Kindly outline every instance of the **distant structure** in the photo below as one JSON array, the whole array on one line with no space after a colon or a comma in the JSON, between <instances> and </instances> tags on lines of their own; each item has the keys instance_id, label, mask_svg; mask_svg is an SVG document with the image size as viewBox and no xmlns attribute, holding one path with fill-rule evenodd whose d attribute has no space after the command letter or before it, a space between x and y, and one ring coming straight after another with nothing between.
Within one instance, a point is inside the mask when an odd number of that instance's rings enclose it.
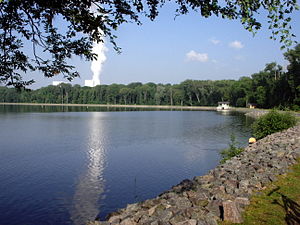
<instances>
[{"instance_id":1,"label":"distant structure","mask_svg":"<svg viewBox=\"0 0 300 225\"><path fill-rule=\"evenodd\" d=\"M257 107L257 104L253 103L248 103L247 106L248 108L253 109Z\"/></svg>"},{"instance_id":2,"label":"distant structure","mask_svg":"<svg viewBox=\"0 0 300 225\"><path fill-rule=\"evenodd\" d=\"M229 102L218 102L217 112L218 111L225 110L229 110L230 108Z\"/></svg>"},{"instance_id":3,"label":"distant structure","mask_svg":"<svg viewBox=\"0 0 300 225\"><path fill-rule=\"evenodd\" d=\"M58 86L60 84L64 82L62 81L53 81L52 84L54 86Z\"/></svg>"},{"instance_id":4,"label":"distant structure","mask_svg":"<svg viewBox=\"0 0 300 225\"><path fill-rule=\"evenodd\" d=\"M95 86L100 84L100 82L98 83L94 81L96 80L85 80L85 85L84 86L92 87L96 87Z\"/></svg>"}]
</instances>

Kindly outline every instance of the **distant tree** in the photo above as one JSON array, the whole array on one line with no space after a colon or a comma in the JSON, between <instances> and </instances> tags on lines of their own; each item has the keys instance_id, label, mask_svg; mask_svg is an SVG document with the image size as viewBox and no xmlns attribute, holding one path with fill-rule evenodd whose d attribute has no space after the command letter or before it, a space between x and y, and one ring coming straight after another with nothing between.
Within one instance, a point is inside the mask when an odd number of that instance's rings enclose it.
<instances>
[{"instance_id":1,"label":"distant tree","mask_svg":"<svg viewBox=\"0 0 300 225\"><path fill-rule=\"evenodd\" d=\"M183 106L184 104L184 99L185 95L184 91L181 87L180 85L174 85L173 90L173 101L175 105L179 105Z\"/></svg>"},{"instance_id":2,"label":"distant tree","mask_svg":"<svg viewBox=\"0 0 300 225\"><path fill-rule=\"evenodd\" d=\"M164 103L164 99L166 96L166 88L162 85L158 85L157 88L154 98L155 98L156 105L163 105Z\"/></svg>"},{"instance_id":3,"label":"distant tree","mask_svg":"<svg viewBox=\"0 0 300 225\"><path fill-rule=\"evenodd\" d=\"M130 95L131 89L124 87L122 88L121 88L119 92L120 96L124 101L125 106L127 103L128 105L128 99Z\"/></svg>"},{"instance_id":4,"label":"distant tree","mask_svg":"<svg viewBox=\"0 0 300 225\"><path fill-rule=\"evenodd\" d=\"M186 98L188 103L192 106L193 104L193 98L194 94L193 89L194 91L193 85L193 81L191 80L185 80L187 81L183 81L180 85L181 85L183 89L185 94L185 98Z\"/></svg>"},{"instance_id":5,"label":"distant tree","mask_svg":"<svg viewBox=\"0 0 300 225\"><path fill-rule=\"evenodd\" d=\"M106 0L14 0L0 0L0 82L10 86L21 87L32 84L34 80L23 80L22 74L32 70L40 71L46 77L51 77L62 73L66 79L71 80L79 75L73 66L69 64L68 59L75 55L81 56L87 60L92 60L98 58L92 51L92 42L103 42L105 38L109 39L117 51L121 49L116 45L114 32L122 23L131 22L141 24L140 17L145 16L154 21L159 13L159 8L169 2L164 0L151 0L147 1L139 0L130 1L125 0L110 1ZM197 11L202 17L219 16L223 18L239 20L247 30L254 33L261 28L261 22L257 19L259 12L266 11L273 39L279 37L284 46L292 44L292 37L290 23L291 19L289 15L298 7L296 0L288 1L250 0L246 1L232 0L221 1L201 0L177 0L175 4L178 5L175 15L186 14L190 11ZM32 47L32 54L24 53L24 47L29 43Z\"/></svg>"}]
</instances>

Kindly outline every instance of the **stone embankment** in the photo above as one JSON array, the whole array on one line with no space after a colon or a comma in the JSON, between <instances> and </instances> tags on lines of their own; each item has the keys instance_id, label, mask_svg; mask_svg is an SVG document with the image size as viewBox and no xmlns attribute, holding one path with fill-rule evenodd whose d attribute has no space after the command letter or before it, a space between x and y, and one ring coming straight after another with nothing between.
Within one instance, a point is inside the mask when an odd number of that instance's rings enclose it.
<instances>
[{"instance_id":1,"label":"stone embankment","mask_svg":"<svg viewBox=\"0 0 300 225\"><path fill-rule=\"evenodd\" d=\"M267 110L257 109L252 110L254 109L250 110L247 110L249 111L245 113L246 116L251 117L255 119L256 119L268 113L269 112L271 112ZM300 117L300 113L298 112L288 112L291 113L297 117ZM287 113L284 111L277 111L281 113ZM239 109L235 110L237 111L244 112L239 110Z\"/></svg>"},{"instance_id":2,"label":"stone embankment","mask_svg":"<svg viewBox=\"0 0 300 225\"><path fill-rule=\"evenodd\" d=\"M268 114L268 111L260 110L253 110L251 111L250 111L244 114L247 115L245 116L251 117L255 119L256 119L266 114L267 112Z\"/></svg>"},{"instance_id":3,"label":"stone embankment","mask_svg":"<svg viewBox=\"0 0 300 225\"><path fill-rule=\"evenodd\" d=\"M245 148L244 152L238 156L233 158L225 163L219 165L204 176L198 176L191 180L185 180L173 187L156 198L133 204L129 204L126 208L120 210L109 215L107 221L98 221L90 222L89 225L107 225L111 224L132 225L140 224L159 225L217 225L217 220L227 220L233 222L242 222L241 213L245 206L249 204L249 199L252 194L265 188L267 184L275 180L277 175L286 173L288 169L292 164L296 163L296 159L300 157L300 124L283 132L272 134Z\"/></svg>"}]
</instances>

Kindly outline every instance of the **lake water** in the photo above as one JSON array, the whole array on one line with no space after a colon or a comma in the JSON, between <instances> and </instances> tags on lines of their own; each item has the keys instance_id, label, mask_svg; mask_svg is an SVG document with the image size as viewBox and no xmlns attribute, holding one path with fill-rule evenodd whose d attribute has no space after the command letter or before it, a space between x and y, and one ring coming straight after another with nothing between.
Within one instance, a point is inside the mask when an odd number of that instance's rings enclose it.
<instances>
[{"instance_id":1,"label":"lake water","mask_svg":"<svg viewBox=\"0 0 300 225\"><path fill-rule=\"evenodd\" d=\"M249 121L241 114L234 113L225 115L212 111L111 111L99 108L24 107L19 106L0 106L0 224L10 225L73 224L83 224L88 220L92 220L96 217L104 218L107 213L126 206L126 204L154 197L178 183L184 179L205 174L219 163L219 151L227 147L230 140L230 135L234 133L239 142L245 146L250 135Z\"/></svg>"}]
</instances>

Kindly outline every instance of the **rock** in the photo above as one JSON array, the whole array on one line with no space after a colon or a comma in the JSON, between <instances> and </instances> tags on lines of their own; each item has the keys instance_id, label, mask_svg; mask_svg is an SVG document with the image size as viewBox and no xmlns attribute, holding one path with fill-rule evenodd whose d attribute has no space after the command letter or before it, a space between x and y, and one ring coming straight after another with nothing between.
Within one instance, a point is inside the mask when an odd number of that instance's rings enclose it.
<instances>
[{"instance_id":1,"label":"rock","mask_svg":"<svg viewBox=\"0 0 300 225\"><path fill-rule=\"evenodd\" d=\"M198 219L197 224L198 225L209 225L205 220L201 220L199 221Z\"/></svg>"},{"instance_id":2,"label":"rock","mask_svg":"<svg viewBox=\"0 0 300 225\"><path fill-rule=\"evenodd\" d=\"M190 200L188 198L184 197L179 197L175 198L169 200L171 201L169 201L171 205L178 207L180 209L182 209L187 208L192 206L192 204Z\"/></svg>"},{"instance_id":3,"label":"rock","mask_svg":"<svg viewBox=\"0 0 300 225\"><path fill-rule=\"evenodd\" d=\"M168 205L160 204L158 205L157 205L148 210L148 215L151 216L155 215L156 216L166 209L168 207L170 207Z\"/></svg>"},{"instance_id":4,"label":"rock","mask_svg":"<svg viewBox=\"0 0 300 225\"><path fill-rule=\"evenodd\" d=\"M148 210L148 215L151 216L155 213L155 211L158 206L157 204L156 206L154 206Z\"/></svg>"},{"instance_id":5,"label":"rock","mask_svg":"<svg viewBox=\"0 0 300 225\"><path fill-rule=\"evenodd\" d=\"M145 215L147 215L148 212L143 210L141 210L137 211L132 217L131 215L132 219L136 222L139 222L141 218Z\"/></svg>"},{"instance_id":6,"label":"rock","mask_svg":"<svg viewBox=\"0 0 300 225\"><path fill-rule=\"evenodd\" d=\"M194 219L198 221L199 220L201 220L205 218L205 211L202 209L198 207L193 207L189 208L185 210L185 214L184 215L188 218Z\"/></svg>"},{"instance_id":7,"label":"rock","mask_svg":"<svg viewBox=\"0 0 300 225\"><path fill-rule=\"evenodd\" d=\"M149 224L151 225L159 225L159 222L158 221L154 221Z\"/></svg>"},{"instance_id":8,"label":"rock","mask_svg":"<svg viewBox=\"0 0 300 225\"><path fill-rule=\"evenodd\" d=\"M241 180L239 183L238 187L242 189L247 189L250 182L248 181L250 180Z\"/></svg>"},{"instance_id":9,"label":"rock","mask_svg":"<svg viewBox=\"0 0 300 225\"><path fill-rule=\"evenodd\" d=\"M235 180L226 180L224 184L226 193L231 194L233 194L235 189L238 187L238 182Z\"/></svg>"},{"instance_id":10,"label":"rock","mask_svg":"<svg viewBox=\"0 0 300 225\"><path fill-rule=\"evenodd\" d=\"M177 225L197 225L197 220L191 219L181 222L175 224Z\"/></svg>"},{"instance_id":11,"label":"rock","mask_svg":"<svg viewBox=\"0 0 300 225\"><path fill-rule=\"evenodd\" d=\"M221 213L222 201L220 200L214 200L210 201L206 208L208 210L216 216L220 218L221 218Z\"/></svg>"},{"instance_id":12,"label":"rock","mask_svg":"<svg viewBox=\"0 0 300 225\"><path fill-rule=\"evenodd\" d=\"M239 212L245 211L244 210L244 209L248 204L249 206L250 202L248 198L244 197L237 197L234 201Z\"/></svg>"},{"instance_id":13,"label":"rock","mask_svg":"<svg viewBox=\"0 0 300 225\"><path fill-rule=\"evenodd\" d=\"M194 197L198 197L198 193L195 191L187 191L186 193L188 198Z\"/></svg>"},{"instance_id":14,"label":"rock","mask_svg":"<svg viewBox=\"0 0 300 225\"><path fill-rule=\"evenodd\" d=\"M208 195L205 193L201 193L193 191L189 191L188 193L187 191L187 195L190 201L193 205L194 206L199 206L203 207L207 205L208 203Z\"/></svg>"},{"instance_id":15,"label":"rock","mask_svg":"<svg viewBox=\"0 0 300 225\"><path fill-rule=\"evenodd\" d=\"M181 214L176 214L178 215L173 215L175 216L171 218L169 222L173 225L178 224L180 222L182 222L186 220L186 218Z\"/></svg>"},{"instance_id":16,"label":"rock","mask_svg":"<svg viewBox=\"0 0 300 225\"><path fill-rule=\"evenodd\" d=\"M121 221L120 225L136 225L137 223L130 218L126 218L125 220Z\"/></svg>"},{"instance_id":17,"label":"rock","mask_svg":"<svg viewBox=\"0 0 300 225\"><path fill-rule=\"evenodd\" d=\"M194 207L195 206L204 207L208 205L209 201L206 199L191 199L191 201Z\"/></svg>"},{"instance_id":18,"label":"rock","mask_svg":"<svg viewBox=\"0 0 300 225\"><path fill-rule=\"evenodd\" d=\"M228 221L234 223L241 223L243 222L242 217L239 210L238 209L235 202L228 200L229 201L224 201L223 203L224 221Z\"/></svg>"},{"instance_id":19,"label":"rock","mask_svg":"<svg viewBox=\"0 0 300 225\"><path fill-rule=\"evenodd\" d=\"M258 189L261 189L262 187L261 182L255 177L253 177L250 181L250 187Z\"/></svg>"},{"instance_id":20,"label":"rock","mask_svg":"<svg viewBox=\"0 0 300 225\"><path fill-rule=\"evenodd\" d=\"M218 220L219 218L214 215L215 214L209 213L206 215L206 219L205 220L207 225L218 225Z\"/></svg>"},{"instance_id":21,"label":"rock","mask_svg":"<svg viewBox=\"0 0 300 225\"><path fill-rule=\"evenodd\" d=\"M219 188L219 189L221 193L225 193L226 191L225 186L224 185L220 185Z\"/></svg>"},{"instance_id":22,"label":"rock","mask_svg":"<svg viewBox=\"0 0 300 225\"><path fill-rule=\"evenodd\" d=\"M235 199L235 203L243 206L249 205L250 203L249 199L244 197L238 197Z\"/></svg>"},{"instance_id":23,"label":"rock","mask_svg":"<svg viewBox=\"0 0 300 225\"><path fill-rule=\"evenodd\" d=\"M177 185L172 187L172 190L177 193L181 193L185 191L193 190L193 188L195 185L196 184L192 181L188 179L183 180L181 183L180 183Z\"/></svg>"},{"instance_id":24,"label":"rock","mask_svg":"<svg viewBox=\"0 0 300 225\"><path fill-rule=\"evenodd\" d=\"M111 216L108 220L108 222L113 223L119 223L121 220L122 216L118 215L114 216Z\"/></svg>"},{"instance_id":25,"label":"rock","mask_svg":"<svg viewBox=\"0 0 300 225\"><path fill-rule=\"evenodd\" d=\"M172 219L173 215L173 214L171 210L165 210L161 212L160 212L158 216L159 217L161 221L169 221L171 217Z\"/></svg>"},{"instance_id":26,"label":"rock","mask_svg":"<svg viewBox=\"0 0 300 225\"><path fill-rule=\"evenodd\" d=\"M207 184L202 184L201 187L205 189L209 189L214 185L211 183L205 183Z\"/></svg>"},{"instance_id":27,"label":"rock","mask_svg":"<svg viewBox=\"0 0 300 225\"><path fill-rule=\"evenodd\" d=\"M212 182L214 180L214 176L212 175L204 175L206 176L198 177L198 179L196 181L200 184L206 184Z\"/></svg>"},{"instance_id":28,"label":"rock","mask_svg":"<svg viewBox=\"0 0 300 225\"><path fill-rule=\"evenodd\" d=\"M110 223L106 221L90 221L86 224L89 225L110 225Z\"/></svg>"},{"instance_id":29,"label":"rock","mask_svg":"<svg viewBox=\"0 0 300 225\"><path fill-rule=\"evenodd\" d=\"M272 174L271 175L270 173L268 177L271 182L276 181L277 178Z\"/></svg>"},{"instance_id":30,"label":"rock","mask_svg":"<svg viewBox=\"0 0 300 225\"><path fill-rule=\"evenodd\" d=\"M145 216L142 216L138 222L138 224L144 224L142 225L146 224L144 225L150 225L152 222L157 221L157 218L146 216L148 215L143 215Z\"/></svg>"},{"instance_id":31,"label":"rock","mask_svg":"<svg viewBox=\"0 0 300 225\"><path fill-rule=\"evenodd\" d=\"M164 193L164 194L160 196L163 198L167 200L170 199L177 197L177 194L174 192L166 192L168 193Z\"/></svg>"},{"instance_id":32,"label":"rock","mask_svg":"<svg viewBox=\"0 0 300 225\"><path fill-rule=\"evenodd\" d=\"M132 211L138 211L140 208L138 204L136 203L134 204L128 204L126 208L127 210Z\"/></svg>"},{"instance_id":33,"label":"rock","mask_svg":"<svg viewBox=\"0 0 300 225\"><path fill-rule=\"evenodd\" d=\"M170 223L166 221L160 221L159 219L158 224L161 225L170 225Z\"/></svg>"}]
</instances>

